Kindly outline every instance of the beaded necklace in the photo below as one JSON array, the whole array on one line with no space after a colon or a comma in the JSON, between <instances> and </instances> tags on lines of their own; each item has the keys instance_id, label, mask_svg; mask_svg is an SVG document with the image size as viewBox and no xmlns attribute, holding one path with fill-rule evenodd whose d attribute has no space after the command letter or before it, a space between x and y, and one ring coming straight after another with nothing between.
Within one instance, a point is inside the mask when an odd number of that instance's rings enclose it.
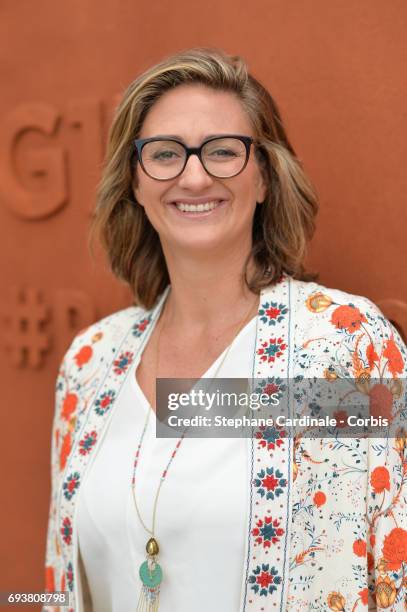
<instances>
[{"instance_id":1,"label":"beaded necklace","mask_svg":"<svg viewBox=\"0 0 407 612\"><path fill-rule=\"evenodd\" d=\"M141 565L139 569L139 575L142 585L137 608L137 612L158 612L160 590L160 586L163 578L163 571L157 560L159 552L159 546L155 534L155 529L156 513L159 494L163 483L166 477L171 464L177 453L185 436L188 427L185 428L181 436L176 442L175 447L161 476L155 497L153 509L152 528L150 529L146 526L142 518L137 504L135 492L136 475L136 471L144 438L152 409L148 407L144 426L139 441L135 455L131 485L133 498L137 514L141 524L150 537L147 542L146 547L147 558ZM215 372L211 378L216 378L231 349L237 336L248 320L254 305L252 303L243 320L239 325L234 338L227 348L223 357ZM155 371L157 375L158 368L159 348L161 333L164 325L162 322L157 341L157 353Z\"/></svg>"}]
</instances>

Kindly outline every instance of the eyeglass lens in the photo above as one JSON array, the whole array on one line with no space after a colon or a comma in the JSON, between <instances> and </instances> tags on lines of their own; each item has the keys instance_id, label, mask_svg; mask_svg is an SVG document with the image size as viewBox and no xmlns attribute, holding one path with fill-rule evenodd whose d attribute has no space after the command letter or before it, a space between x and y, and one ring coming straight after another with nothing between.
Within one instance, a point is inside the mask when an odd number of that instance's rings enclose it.
<instances>
[{"instance_id":1,"label":"eyeglass lens","mask_svg":"<svg viewBox=\"0 0 407 612\"><path fill-rule=\"evenodd\" d=\"M211 140L202 147L201 156L204 167L211 175L220 178L232 177L240 172L246 163L246 148L243 142L237 138L228 137ZM157 140L145 144L142 150L142 160L145 170L151 177L159 179L168 179L173 178L181 172L185 164L186 152L183 146L176 142L168 140Z\"/></svg>"}]
</instances>

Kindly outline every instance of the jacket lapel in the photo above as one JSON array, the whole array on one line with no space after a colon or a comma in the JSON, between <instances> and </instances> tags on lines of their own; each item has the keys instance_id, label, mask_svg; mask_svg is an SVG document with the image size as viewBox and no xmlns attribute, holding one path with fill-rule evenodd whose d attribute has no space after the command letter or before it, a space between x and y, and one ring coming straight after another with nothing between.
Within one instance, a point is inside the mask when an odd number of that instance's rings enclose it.
<instances>
[{"instance_id":1,"label":"jacket lapel","mask_svg":"<svg viewBox=\"0 0 407 612\"><path fill-rule=\"evenodd\" d=\"M246 553L244 567L240 611L260 612L266 609L285 610L288 585L288 569L291 514L292 462L292 439L280 437L279 431L273 427L252 429L252 437L248 441L248 452L249 496ZM276 285L261 292L256 334L253 374L256 393L263 393L287 384L291 373L292 336L293 328L292 297L293 285L290 278L284 277ZM255 417L271 416L256 411Z\"/></svg>"},{"instance_id":2,"label":"jacket lapel","mask_svg":"<svg viewBox=\"0 0 407 612\"><path fill-rule=\"evenodd\" d=\"M71 593L70 598L71 608L77 612L81 611L81 602L78 566L78 539L76 514L81 485L102 441L112 417L115 401L126 378L131 364L138 353L144 346L155 325L168 292L167 288L152 311L146 312L134 311L138 316L130 315L120 332L116 331L117 347L112 350L112 343L108 339L102 347L99 355L98 372L99 386L84 413L78 416L76 427L75 440L63 478L59 496L57 523L59 526L57 538L62 536L61 544L67 587ZM63 535L68 527L71 536L67 540Z\"/></svg>"}]
</instances>

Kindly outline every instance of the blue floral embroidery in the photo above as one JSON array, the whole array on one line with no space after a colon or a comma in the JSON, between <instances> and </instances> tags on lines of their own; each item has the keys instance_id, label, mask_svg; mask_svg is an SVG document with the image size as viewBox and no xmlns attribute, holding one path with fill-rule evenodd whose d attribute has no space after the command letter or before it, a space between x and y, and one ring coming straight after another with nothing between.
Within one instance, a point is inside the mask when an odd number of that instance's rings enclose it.
<instances>
[{"instance_id":1,"label":"blue floral embroidery","mask_svg":"<svg viewBox=\"0 0 407 612\"><path fill-rule=\"evenodd\" d=\"M274 500L275 496L277 497L283 493L283 488L287 486L287 480L283 478L283 474L278 468L274 473L274 467L263 469L257 473L257 478L253 480L254 485L257 489L257 493L262 497L266 496L266 499L270 499Z\"/></svg>"},{"instance_id":2,"label":"blue floral embroidery","mask_svg":"<svg viewBox=\"0 0 407 612\"><path fill-rule=\"evenodd\" d=\"M68 587L71 592L73 592L74 588L74 582L73 571L73 567L71 562L69 562L67 566L67 570L66 575L67 579Z\"/></svg>"},{"instance_id":3,"label":"blue floral embroidery","mask_svg":"<svg viewBox=\"0 0 407 612\"><path fill-rule=\"evenodd\" d=\"M63 520L62 526L60 531L64 542L69 545L72 543L72 527L70 519L66 516Z\"/></svg>"},{"instance_id":4,"label":"blue floral embroidery","mask_svg":"<svg viewBox=\"0 0 407 612\"><path fill-rule=\"evenodd\" d=\"M79 442L79 454L84 455L88 454L95 444L97 439L97 432L93 430L89 433L85 434L84 438Z\"/></svg>"},{"instance_id":5,"label":"blue floral embroidery","mask_svg":"<svg viewBox=\"0 0 407 612\"><path fill-rule=\"evenodd\" d=\"M278 574L278 572L274 566L270 566L270 564L263 564L257 566L253 571L248 581L255 593L261 596L267 596L277 590L277 585L281 584L281 578Z\"/></svg>"},{"instance_id":6,"label":"blue floral embroidery","mask_svg":"<svg viewBox=\"0 0 407 612\"><path fill-rule=\"evenodd\" d=\"M259 383L255 389L255 393L273 395L280 400L283 396L283 394L286 390L287 386L283 383L283 379L276 377L268 377L260 380Z\"/></svg>"},{"instance_id":7,"label":"blue floral embroidery","mask_svg":"<svg viewBox=\"0 0 407 612\"><path fill-rule=\"evenodd\" d=\"M151 321L151 315L148 315L150 316L144 318L133 325L132 331L132 335L136 337L140 337L143 333Z\"/></svg>"},{"instance_id":8,"label":"blue floral embroidery","mask_svg":"<svg viewBox=\"0 0 407 612\"><path fill-rule=\"evenodd\" d=\"M283 443L283 438L286 432L278 430L275 426L260 426L255 434L256 439L258 440L261 447L267 447L267 450L274 450L276 445L280 447Z\"/></svg>"},{"instance_id":9,"label":"blue floral embroidery","mask_svg":"<svg viewBox=\"0 0 407 612\"><path fill-rule=\"evenodd\" d=\"M66 482L63 483L64 495L66 499L71 500L80 484L80 474L77 472L73 472L75 473L69 475Z\"/></svg>"},{"instance_id":10,"label":"blue floral embroidery","mask_svg":"<svg viewBox=\"0 0 407 612\"><path fill-rule=\"evenodd\" d=\"M283 352L287 347L280 336L279 338L272 338L268 341L261 344L261 348L257 349L257 354L260 355L260 361L274 362L276 358L282 356Z\"/></svg>"},{"instance_id":11,"label":"blue floral embroidery","mask_svg":"<svg viewBox=\"0 0 407 612\"><path fill-rule=\"evenodd\" d=\"M114 361L113 366L113 370L115 374L122 374L126 371L133 360L134 354L131 352L127 351L120 354L118 358Z\"/></svg>"},{"instance_id":12,"label":"blue floral embroidery","mask_svg":"<svg viewBox=\"0 0 407 612\"><path fill-rule=\"evenodd\" d=\"M288 311L288 309L284 304L275 302L265 302L259 310L259 313L261 321L267 324L271 325L275 325L283 320Z\"/></svg>"},{"instance_id":13,"label":"blue floral embroidery","mask_svg":"<svg viewBox=\"0 0 407 612\"><path fill-rule=\"evenodd\" d=\"M100 397L95 401L95 410L97 414L103 416L110 408L112 404L116 394L114 390L109 390L103 393L102 393Z\"/></svg>"}]
</instances>

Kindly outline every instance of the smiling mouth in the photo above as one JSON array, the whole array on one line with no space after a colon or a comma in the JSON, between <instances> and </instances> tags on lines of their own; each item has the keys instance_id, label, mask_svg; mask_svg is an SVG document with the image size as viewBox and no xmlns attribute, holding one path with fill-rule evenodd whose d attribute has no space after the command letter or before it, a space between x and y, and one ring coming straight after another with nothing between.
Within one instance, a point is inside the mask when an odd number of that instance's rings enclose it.
<instances>
[{"instance_id":1,"label":"smiling mouth","mask_svg":"<svg viewBox=\"0 0 407 612\"><path fill-rule=\"evenodd\" d=\"M180 201L172 202L172 204L175 208L181 212L186 213L196 213L196 214L208 212L214 210L220 206L225 200L208 200L207 202L203 202L195 204L187 203Z\"/></svg>"}]
</instances>

